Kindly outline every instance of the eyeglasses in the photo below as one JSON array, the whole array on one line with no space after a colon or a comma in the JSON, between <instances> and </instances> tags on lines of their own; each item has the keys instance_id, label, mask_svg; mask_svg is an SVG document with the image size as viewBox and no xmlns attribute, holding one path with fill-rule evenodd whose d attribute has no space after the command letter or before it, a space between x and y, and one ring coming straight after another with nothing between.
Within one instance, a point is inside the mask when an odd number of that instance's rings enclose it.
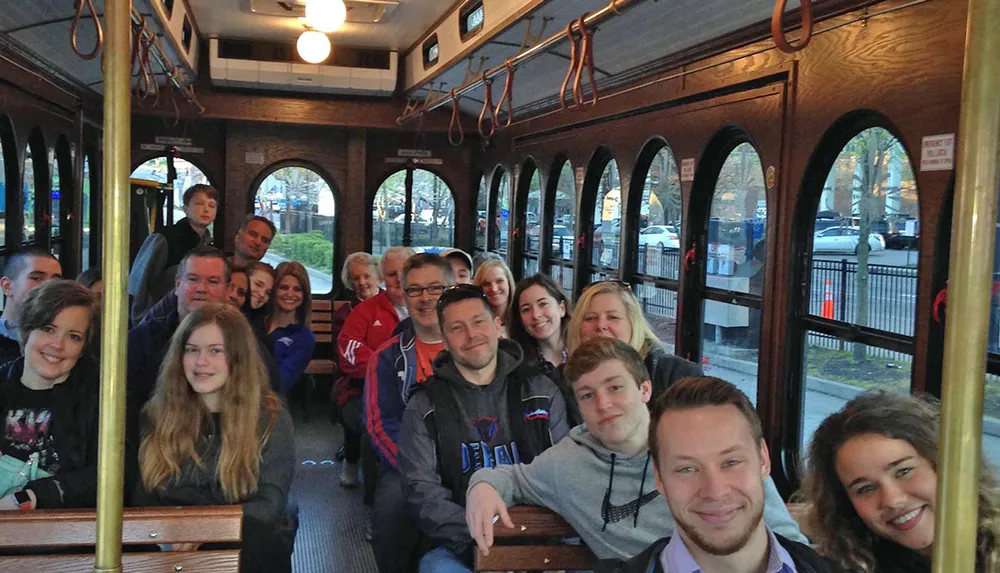
<instances>
[{"instance_id":1,"label":"eyeglasses","mask_svg":"<svg viewBox=\"0 0 1000 573\"><path fill-rule=\"evenodd\" d=\"M425 290L430 296L440 296L449 287L446 285L433 285L425 287L414 286L404 289L404 291L409 298L419 298Z\"/></svg>"},{"instance_id":2,"label":"eyeglasses","mask_svg":"<svg viewBox=\"0 0 1000 573\"><path fill-rule=\"evenodd\" d=\"M462 300L473 299L480 299L488 305L489 303L487 296L479 286L470 284L460 284L448 287L442 292L437 304L438 311L448 305Z\"/></svg>"}]
</instances>

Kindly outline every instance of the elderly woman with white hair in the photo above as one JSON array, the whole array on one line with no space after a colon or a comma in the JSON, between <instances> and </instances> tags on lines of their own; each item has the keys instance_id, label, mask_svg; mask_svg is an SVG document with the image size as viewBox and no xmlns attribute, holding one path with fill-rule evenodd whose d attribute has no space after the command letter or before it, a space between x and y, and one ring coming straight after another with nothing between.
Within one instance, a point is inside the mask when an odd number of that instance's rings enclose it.
<instances>
[{"instance_id":1,"label":"elderly woman with white hair","mask_svg":"<svg viewBox=\"0 0 1000 573\"><path fill-rule=\"evenodd\" d=\"M345 461L340 477L341 486L352 487L358 485L358 461L361 455L361 441L364 431L362 400L364 381L369 362L379 347L392 337L392 333L401 320L408 316L404 302L402 279L403 265L414 252L410 247L392 247L381 256L380 268L385 288L353 307L336 338L338 362L341 378L337 383L337 401L342 411L345 423ZM345 265L354 264L361 275L370 272L361 268L361 262L368 263L364 257L351 255ZM356 289L371 289L368 279L362 279ZM351 415L356 411L358 416Z\"/></svg>"}]
</instances>

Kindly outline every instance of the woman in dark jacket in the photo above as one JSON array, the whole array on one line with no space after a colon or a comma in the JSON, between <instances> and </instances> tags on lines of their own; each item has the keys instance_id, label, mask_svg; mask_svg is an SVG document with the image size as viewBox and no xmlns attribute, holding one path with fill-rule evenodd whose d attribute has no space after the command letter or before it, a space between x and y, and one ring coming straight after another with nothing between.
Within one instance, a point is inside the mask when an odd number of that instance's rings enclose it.
<instances>
[{"instance_id":1,"label":"woman in dark jacket","mask_svg":"<svg viewBox=\"0 0 1000 573\"><path fill-rule=\"evenodd\" d=\"M602 281L588 286L577 301L576 310L570 323L567 335L567 345L570 354L584 341L597 337L616 338L627 343L640 353L651 376L654 398L667 389L675 380L685 377L702 375L701 366L667 352L647 321L635 296L628 285L617 281Z\"/></svg>"},{"instance_id":2,"label":"woman in dark jacket","mask_svg":"<svg viewBox=\"0 0 1000 573\"><path fill-rule=\"evenodd\" d=\"M244 511L243 532L241 544L241 571L290 571L291 540L285 534L285 510L294 470L294 442L291 418L269 386L268 376L249 324L240 312L231 306L212 304L193 311L181 323L171 341L157 380L155 392L143 410L142 437L139 453L140 483L133 502L138 506L153 506L241 504Z\"/></svg>"},{"instance_id":3,"label":"woman in dark jacket","mask_svg":"<svg viewBox=\"0 0 1000 573\"><path fill-rule=\"evenodd\" d=\"M566 403L570 428L583 422L574 393L562 373L562 368L567 360L566 335L571 318L571 304L555 282L546 275L536 274L517 283L510 323L510 338L519 343L524 352L524 363L536 366L560 388Z\"/></svg>"},{"instance_id":4,"label":"woman in dark jacket","mask_svg":"<svg viewBox=\"0 0 1000 573\"><path fill-rule=\"evenodd\" d=\"M95 507L96 502L99 384L99 369L86 352L89 334L95 321L93 298L85 287L68 280L52 280L31 291L24 301L19 326L24 356L5 365L0 373L0 413L6 422L0 442L1 455L36 467L35 478L0 500L0 510ZM24 468L29 476L33 473L29 467Z\"/></svg>"}]
</instances>

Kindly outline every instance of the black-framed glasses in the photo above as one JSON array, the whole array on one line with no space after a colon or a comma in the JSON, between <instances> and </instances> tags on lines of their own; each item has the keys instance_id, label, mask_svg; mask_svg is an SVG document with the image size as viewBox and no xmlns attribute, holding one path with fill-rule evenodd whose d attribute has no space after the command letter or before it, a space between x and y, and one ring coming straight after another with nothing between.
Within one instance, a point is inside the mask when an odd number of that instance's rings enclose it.
<instances>
[{"instance_id":1,"label":"black-framed glasses","mask_svg":"<svg viewBox=\"0 0 1000 573\"><path fill-rule=\"evenodd\" d=\"M432 285L425 287L415 286L407 287L404 291L409 298L419 298L425 290L430 296L439 296L449 287L446 285Z\"/></svg>"},{"instance_id":2,"label":"black-framed glasses","mask_svg":"<svg viewBox=\"0 0 1000 573\"><path fill-rule=\"evenodd\" d=\"M437 305L438 310L443 309L447 305L464 300L471 299L480 299L488 305L489 303L487 296L483 290L478 285L466 284L459 284L445 288L438 300Z\"/></svg>"}]
</instances>

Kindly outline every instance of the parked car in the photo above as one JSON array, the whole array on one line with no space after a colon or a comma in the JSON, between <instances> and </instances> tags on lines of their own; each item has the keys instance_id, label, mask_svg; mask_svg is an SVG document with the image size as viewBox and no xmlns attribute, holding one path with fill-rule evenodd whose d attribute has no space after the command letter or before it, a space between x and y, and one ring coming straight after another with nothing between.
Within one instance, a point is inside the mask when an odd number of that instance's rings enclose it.
<instances>
[{"instance_id":1,"label":"parked car","mask_svg":"<svg viewBox=\"0 0 1000 573\"><path fill-rule=\"evenodd\" d=\"M814 234L813 253L849 253L856 254L860 236L860 229L856 227L830 227ZM870 252L876 252L884 250L886 246L885 239L879 233L869 233L868 241Z\"/></svg>"},{"instance_id":2,"label":"parked car","mask_svg":"<svg viewBox=\"0 0 1000 573\"><path fill-rule=\"evenodd\" d=\"M884 235L885 243L887 249L901 250L906 249L917 249L919 246L919 234L915 235L905 235L901 233L890 232Z\"/></svg>"},{"instance_id":3,"label":"parked car","mask_svg":"<svg viewBox=\"0 0 1000 573\"><path fill-rule=\"evenodd\" d=\"M676 250L680 248L678 233L675 227L667 225L652 225L639 232L639 246L643 245Z\"/></svg>"}]
</instances>

